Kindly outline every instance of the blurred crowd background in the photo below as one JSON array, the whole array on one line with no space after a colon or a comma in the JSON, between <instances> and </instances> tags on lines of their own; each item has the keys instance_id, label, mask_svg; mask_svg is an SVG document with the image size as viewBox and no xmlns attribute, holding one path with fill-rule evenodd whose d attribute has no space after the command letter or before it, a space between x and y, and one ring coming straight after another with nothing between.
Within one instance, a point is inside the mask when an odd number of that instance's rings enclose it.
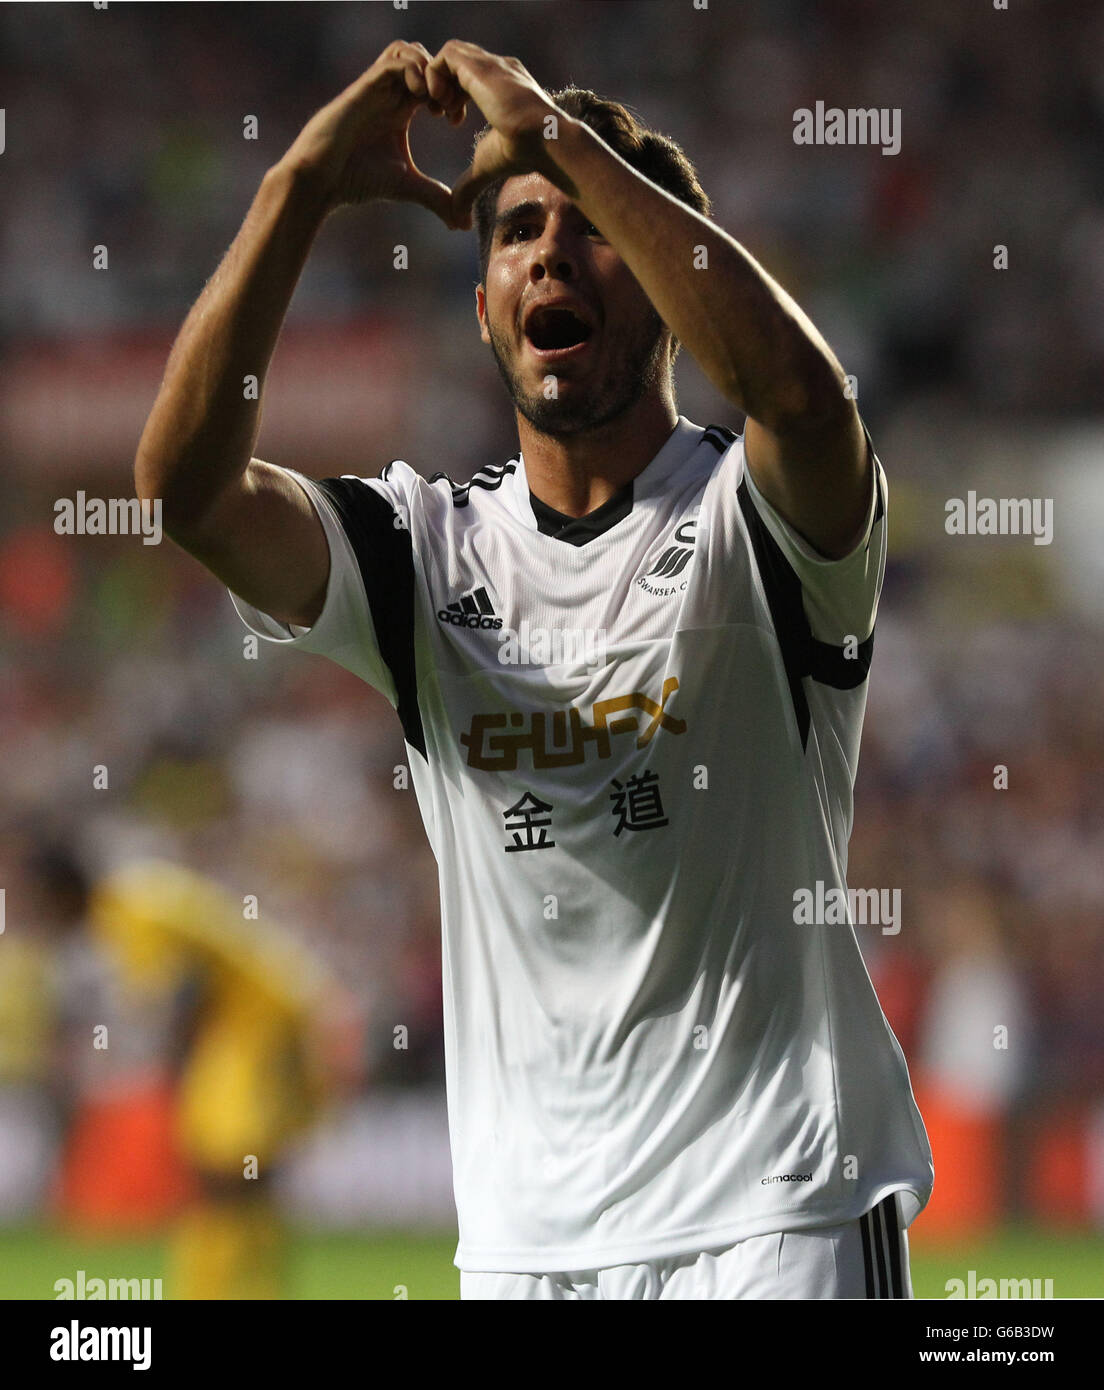
<instances>
[{"instance_id":1,"label":"blurred crowd background","mask_svg":"<svg viewBox=\"0 0 1104 1390\"><path fill-rule=\"evenodd\" d=\"M714 202L715 217L796 295L851 372L890 485L890 561L876 635L849 871L851 886L902 889L901 931L859 930L872 975L908 1058L936 1150L937 1190L913 1237L984 1228L1010 1218L1104 1228L1104 565L1100 559L1104 250L1104 12L1086 3L1015 4L1010 12L940 0L903 8L862 0L772 3L533 0L529 3L154 5L0 6L0 98L7 120L0 170L0 633L0 851L8 909L0 954L0 1220L158 1220L174 1207L177 1189L72 1183L72 1106L120 1099L172 1067L165 1017L144 1020L90 932L57 932L25 868L28 849L65 849L95 882L115 866L150 854L204 874L300 945L323 980L325 1047L334 1080L323 1119L283 1154L280 1203L308 1221L449 1224L451 1198L445 1125L436 870L410 789L398 721L384 699L319 657L249 650L225 590L170 542L54 533L58 497L130 497L132 456L177 327L239 227L260 179L305 121L397 37L419 38L432 52L453 35L520 58L549 90L574 83L623 100L685 147ZM413 207L380 206L337 214L323 230L297 293L271 375L258 454L317 476L374 475L393 457L458 479L517 450L511 409L476 333L474 240ZM792 113L815 104L900 108L902 150L795 145ZM980 496L1052 498L1055 539L947 535L944 504L971 488ZM479 119L456 133L416 117L411 139L420 167L450 181L465 167ZM742 424L682 354L679 409L697 423ZM111 1017L130 1044L90 1053L87 1024Z\"/></svg>"}]
</instances>

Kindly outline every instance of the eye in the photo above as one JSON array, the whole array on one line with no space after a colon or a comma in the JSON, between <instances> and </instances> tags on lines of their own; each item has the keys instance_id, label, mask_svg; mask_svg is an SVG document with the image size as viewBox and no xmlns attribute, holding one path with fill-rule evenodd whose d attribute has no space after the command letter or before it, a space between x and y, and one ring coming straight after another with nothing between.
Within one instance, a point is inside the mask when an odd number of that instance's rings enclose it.
<instances>
[{"instance_id":1,"label":"eye","mask_svg":"<svg viewBox=\"0 0 1104 1390\"><path fill-rule=\"evenodd\" d=\"M533 230L532 224L528 223L520 223L506 229L502 236L502 240L503 244L509 244L516 240L527 240L529 236L523 235Z\"/></svg>"},{"instance_id":2,"label":"eye","mask_svg":"<svg viewBox=\"0 0 1104 1390\"><path fill-rule=\"evenodd\" d=\"M587 222L584 230L586 236L595 236L601 239L604 239L600 230L591 222Z\"/></svg>"}]
</instances>

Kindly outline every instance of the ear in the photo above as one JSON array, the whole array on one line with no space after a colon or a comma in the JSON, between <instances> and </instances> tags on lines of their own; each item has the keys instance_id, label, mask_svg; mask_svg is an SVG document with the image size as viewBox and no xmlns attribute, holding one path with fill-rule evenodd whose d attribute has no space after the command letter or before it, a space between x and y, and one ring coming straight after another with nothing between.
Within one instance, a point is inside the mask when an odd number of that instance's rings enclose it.
<instances>
[{"instance_id":1,"label":"ear","mask_svg":"<svg viewBox=\"0 0 1104 1390\"><path fill-rule=\"evenodd\" d=\"M486 313L486 298L483 284L478 284L475 289L477 314L480 324L482 341L486 344L490 344L491 340L487 326Z\"/></svg>"}]
</instances>

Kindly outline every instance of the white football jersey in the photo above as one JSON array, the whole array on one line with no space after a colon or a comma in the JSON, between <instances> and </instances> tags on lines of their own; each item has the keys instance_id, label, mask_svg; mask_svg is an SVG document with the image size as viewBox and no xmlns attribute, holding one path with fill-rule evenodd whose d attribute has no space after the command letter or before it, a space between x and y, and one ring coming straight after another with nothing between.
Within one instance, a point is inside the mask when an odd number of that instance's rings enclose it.
<instances>
[{"instance_id":1,"label":"white football jersey","mask_svg":"<svg viewBox=\"0 0 1104 1390\"><path fill-rule=\"evenodd\" d=\"M235 598L238 613L257 635L330 657L385 694L402 721L415 789L441 875L447 1091L462 1270L532 1272L586 1269L669 1257L774 1232L845 1222L898 1190L907 1225L929 1199L932 1158L901 1050L880 1008L849 920L811 924L794 902L846 894L846 853L876 609L885 563L885 477L876 459L866 536L846 559L821 558L759 495L745 465L742 438L682 419L650 464L601 508L576 521L554 512L529 493L523 456L479 471L463 486L394 461L376 478L298 479L316 507L330 543L331 569L323 611L312 629L289 628Z\"/></svg>"}]
</instances>

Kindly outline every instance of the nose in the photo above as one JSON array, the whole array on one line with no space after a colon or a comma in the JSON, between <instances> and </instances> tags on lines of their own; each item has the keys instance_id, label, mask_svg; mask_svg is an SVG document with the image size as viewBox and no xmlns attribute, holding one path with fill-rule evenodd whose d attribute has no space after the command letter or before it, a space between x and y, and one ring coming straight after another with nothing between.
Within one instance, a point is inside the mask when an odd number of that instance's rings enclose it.
<instances>
[{"instance_id":1,"label":"nose","mask_svg":"<svg viewBox=\"0 0 1104 1390\"><path fill-rule=\"evenodd\" d=\"M543 279L546 275L558 280L570 280L578 277L578 264L568 245L568 237L557 219L549 219L539 239L535 244L533 257L530 268L530 279L535 283Z\"/></svg>"}]
</instances>

